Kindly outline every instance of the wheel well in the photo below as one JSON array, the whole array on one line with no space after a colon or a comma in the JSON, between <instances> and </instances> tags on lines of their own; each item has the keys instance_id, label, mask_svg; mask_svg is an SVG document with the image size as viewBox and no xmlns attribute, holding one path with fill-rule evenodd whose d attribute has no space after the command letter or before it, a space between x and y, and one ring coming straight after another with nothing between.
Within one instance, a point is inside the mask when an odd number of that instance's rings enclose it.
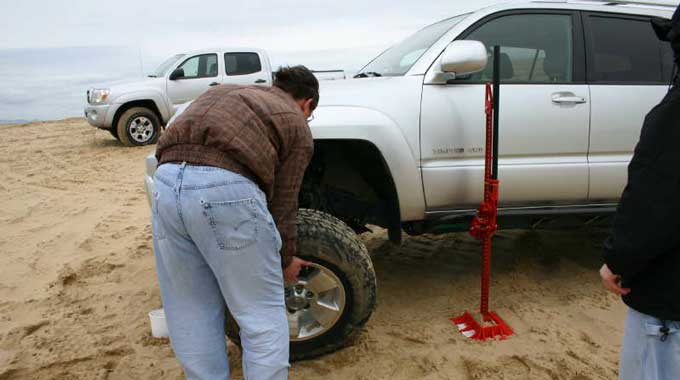
<instances>
[{"instance_id":1,"label":"wheel well","mask_svg":"<svg viewBox=\"0 0 680 380\"><path fill-rule=\"evenodd\" d=\"M379 149L370 142L362 140L316 140L314 154L310 164L307 168L300 193L300 207L316 209L329 213L341 219L357 232L366 231L365 224L374 224L388 229L390 241L401 242L401 223L398 197L391 173Z\"/></svg>"},{"instance_id":2,"label":"wheel well","mask_svg":"<svg viewBox=\"0 0 680 380\"><path fill-rule=\"evenodd\" d=\"M147 108L154 112L160 121L161 125L163 125L163 119L158 108L153 100L147 100L138 100L125 103L118 109L114 115L111 128L113 129L117 128L117 124L122 114L129 109L135 107L142 107Z\"/></svg>"}]
</instances>

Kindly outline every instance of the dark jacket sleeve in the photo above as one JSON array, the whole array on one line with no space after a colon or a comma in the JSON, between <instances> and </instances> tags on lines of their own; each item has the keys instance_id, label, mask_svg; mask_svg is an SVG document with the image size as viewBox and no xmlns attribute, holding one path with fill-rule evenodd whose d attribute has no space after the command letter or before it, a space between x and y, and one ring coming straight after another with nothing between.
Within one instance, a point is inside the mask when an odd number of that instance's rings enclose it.
<instances>
[{"instance_id":1,"label":"dark jacket sleeve","mask_svg":"<svg viewBox=\"0 0 680 380\"><path fill-rule=\"evenodd\" d=\"M675 12L671 22L671 29L668 35L668 37L675 55L676 64L680 64L680 4Z\"/></svg>"},{"instance_id":2,"label":"dark jacket sleeve","mask_svg":"<svg viewBox=\"0 0 680 380\"><path fill-rule=\"evenodd\" d=\"M620 201L615 218L612 233L605 243L604 260L613 272L623 276L624 280L630 280L652 263L656 258L680 247L680 148L680 92L676 89L646 117L640 139L628 169L628 182Z\"/></svg>"}]
</instances>

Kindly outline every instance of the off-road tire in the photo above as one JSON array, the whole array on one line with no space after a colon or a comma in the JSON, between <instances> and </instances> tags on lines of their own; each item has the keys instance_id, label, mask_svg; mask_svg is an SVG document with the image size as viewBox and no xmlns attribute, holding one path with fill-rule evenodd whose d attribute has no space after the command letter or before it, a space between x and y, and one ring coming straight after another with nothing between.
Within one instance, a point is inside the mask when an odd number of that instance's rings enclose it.
<instances>
[{"instance_id":1,"label":"off-road tire","mask_svg":"<svg viewBox=\"0 0 680 380\"><path fill-rule=\"evenodd\" d=\"M314 358L340 349L358 335L370 317L376 305L376 292L377 288L375 272L367 249L355 233L344 223L331 215L311 209L299 209L297 218L298 236L297 248L299 257L324 266L332 271L344 284L346 296L345 309L335 325L321 335L305 341L291 342L290 349L290 359L294 361ZM232 342L240 345L238 326L228 312L226 325L227 335Z\"/></svg>"},{"instance_id":2,"label":"off-road tire","mask_svg":"<svg viewBox=\"0 0 680 380\"><path fill-rule=\"evenodd\" d=\"M114 128L107 129L110 133L115 139L120 141L119 137L118 136L118 131L115 125Z\"/></svg>"},{"instance_id":3,"label":"off-road tire","mask_svg":"<svg viewBox=\"0 0 680 380\"><path fill-rule=\"evenodd\" d=\"M153 111L144 107L134 107L125 111L118 120L116 128L117 133L117 137L122 144L126 146L142 146L156 143L161 133L161 124L159 119ZM131 123L140 117L150 121L152 125L152 130L151 135L148 140L140 141L132 136L130 129Z\"/></svg>"}]
</instances>

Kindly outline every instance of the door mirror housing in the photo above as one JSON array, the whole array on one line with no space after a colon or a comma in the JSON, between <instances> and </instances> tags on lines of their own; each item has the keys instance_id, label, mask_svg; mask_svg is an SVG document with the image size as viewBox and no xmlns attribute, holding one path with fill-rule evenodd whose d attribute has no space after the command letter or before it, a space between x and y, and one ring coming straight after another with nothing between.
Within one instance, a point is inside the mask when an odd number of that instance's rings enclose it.
<instances>
[{"instance_id":1,"label":"door mirror housing","mask_svg":"<svg viewBox=\"0 0 680 380\"><path fill-rule=\"evenodd\" d=\"M180 79L185 77L184 71L183 68L177 68L171 73L169 79L171 80L175 80Z\"/></svg>"},{"instance_id":2,"label":"door mirror housing","mask_svg":"<svg viewBox=\"0 0 680 380\"><path fill-rule=\"evenodd\" d=\"M487 64L488 57L486 47L482 42L470 40L458 40L452 42L444 51L440 59L440 68L441 72L446 73L453 74L457 77L473 74L484 70Z\"/></svg>"}]
</instances>

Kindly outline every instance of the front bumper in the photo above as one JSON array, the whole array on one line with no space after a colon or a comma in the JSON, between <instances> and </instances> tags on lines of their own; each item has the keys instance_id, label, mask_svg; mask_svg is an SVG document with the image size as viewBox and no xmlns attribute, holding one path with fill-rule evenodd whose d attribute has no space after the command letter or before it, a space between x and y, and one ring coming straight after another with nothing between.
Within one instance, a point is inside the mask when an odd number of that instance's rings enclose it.
<instances>
[{"instance_id":1,"label":"front bumper","mask_svg":"<svg viewBox=\"0 0 680 380\"><path fill-rule=\"evenodd\" d=\"M89 124L95 127L103 129L111 129L110 120L113 118L108 118L111 106L110 104L98 104L96 105L88 104L85 106L84 113L86 118Z\"/></svg>"}]
</instances>

